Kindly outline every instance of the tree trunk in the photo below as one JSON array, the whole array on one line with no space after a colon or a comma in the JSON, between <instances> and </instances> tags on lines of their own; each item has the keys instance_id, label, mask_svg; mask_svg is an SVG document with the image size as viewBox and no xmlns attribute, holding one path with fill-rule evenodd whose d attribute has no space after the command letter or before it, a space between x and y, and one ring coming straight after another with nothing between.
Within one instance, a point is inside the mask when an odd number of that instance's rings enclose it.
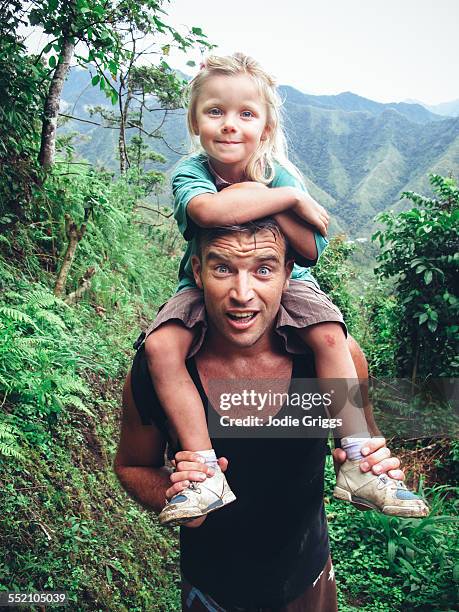
<instances>
[{"instance_id":1,"label":"tree trunk","mask_svg":"<svg viewBox=\"0 0 459 612\"><path fill-rule=\"evenodd\" d=\"M82 238L86 230L86 224L82 224L80 228L78 228L74 221L66 213L66 233L69 240L66 252L64 256L63 262L56 281L54 290L54 294L59 297L64 293L66 283L69 271L74 258L77 246L79 242Z\"/></svg>"},{"instance_id":2,"label":"tree trunk","mask_svg":"<svg viewBox=\"0 0 459 612\"><path fill-rule=\"evenodd\" d=\"M64 84L70 65L73 56L75 44L72 38L69 36L64 39L63 47L54 73L51 82L47 96L45 101L41 140L41 146L39 156L39 162L41 166L46 167L52 166L54 161L57 123L61 95Z\"/></svg>"},{"instance_id":3,"label":"tree trunk","mask_svg":"<svg viewBox=\"0 0 459 612\"><path fill-rule=\"evenodd\" d=\"M120 165L120 173L124 174L130 165L126 145L126 127L130 103L132 99L133 94L128 81L126 96L126 98L123 105L122 98L122 92L126 85L125 77L121 76L120 79L119 98L120 118L120 125L118 145L119 149ZM127 75L128 79L129 75Z\"/></svg>"}]
</instances>

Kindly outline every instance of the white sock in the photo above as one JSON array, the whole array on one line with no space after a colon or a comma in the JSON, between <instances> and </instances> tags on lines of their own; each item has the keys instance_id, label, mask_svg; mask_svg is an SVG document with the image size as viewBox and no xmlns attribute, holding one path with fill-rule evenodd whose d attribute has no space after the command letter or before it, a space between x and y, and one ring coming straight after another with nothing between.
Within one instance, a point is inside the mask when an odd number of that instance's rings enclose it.
<instances>
[{"instance_id":1,"label":"white sock","mask_svg":"<svg viewBox=\"0 0 459 612\"><path fill-rule=\"evenodd\" d=\"M216 455L214 449L208 449L210 450L206 450L194 451L194 452L201 456L205 461L206 465L216 470L220 470L218 463Z\"/></svg>"},{"instance_id":2,"label":"white sock","mask_svg":"<svg viewBox=\"0 0 459 612\"><path fill-rule=\"evenodd\" d=\"M360 432L354 435L345 437L341 439L341 447L345 451L347 455L347 459L352 461L356 460L360 460L364 457L361 453L361 449L368 441L371 436L368 432Z\"/></svg>"}]
</instances>

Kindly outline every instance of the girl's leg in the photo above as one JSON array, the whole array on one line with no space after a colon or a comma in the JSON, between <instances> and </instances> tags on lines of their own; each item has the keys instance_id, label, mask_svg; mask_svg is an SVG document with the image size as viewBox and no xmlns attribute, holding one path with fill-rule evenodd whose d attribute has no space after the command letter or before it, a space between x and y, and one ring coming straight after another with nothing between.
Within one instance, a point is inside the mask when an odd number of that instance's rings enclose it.
<instances>
[{"instance_id":1,"label":"girl's leg","mask_svg":"<svg viewBox=\"0 0 459 612\"><path fill-rule=\"evenodd\" d=\"M210 450L212 447L208 433L204 407L197 389L192 380L185 365L185 361L194 340L195 333L181 324L172 321L163 324L149 335L145 342L145 352L150 373L159 400L176 434L183 450L196 451Z\"/></svg>"},{"instance_id":2,"label":"girl's leg","mask_svg":"<svg viewBox=\"0 0 459 612\"><path fill-rule=\"evenodd\" d=\"M348 347L356 370L358 381L359 379L361 397L365 418L368 428L372 436L376 436L383 437L375 421L372 407L370 403L368 382L369 378L368 363L362 349L355 339L348 333L347 339Z\"/></svg>"},{"instance_id":3,"label":"girl's leg","mask_svg":"<svg viewBox=\"0 0 459 612\"><path fill-rule=\"evenodd\" d=\"M316 361L316 370L319 378L344 379L335 387L340 388L342 392L329 409L331 416L336 417L338 413L344 424L336 431L341 440L342 448L347 452L347 461L340 467L334 492L334 496L345 501L354 502L380 511L389 515L409 517L422 517L428 515L428 508L424 501L410 491L399 481L395 481L385 474L377 476L370 471L362 472L359 461L363 458L360 451L370 434L368 429L378 432L369 403L367 388L365 383L359 387L364 390L360 399L355 402L355 390L358 380L367 380L368 372L365 357L355 341L348 343L341 325L337 323L322 323L300 330L299 334L303 341L313 350ZM352 386L353 402L349 401L349 391ZM359 408L356 403L364 409Z\"/></svg>"},{"instance_id":4,"label":"girl's leg","mask_svg":"<svg viewBox=\"0 0 459 612\"><path fill-rule=\"evenodd\" d=\"M324 322L298 330L298 334L304 343L308 345L314 353L315 358L317 375L319 379L339 379L340 383L335 385L334 402L329 408L330 414L333 418L338 417L342 419L342 426L336 429L339 438L354 436L364 439L371 436L369 432L365 415L360 407L362 400L354 395L359 377L350 350L349 345L341 325L335 322ZM350 393L352 389L353 401L350 401Z\"/></svg>"},{"instance_id":5,"label":"girl's leg","mask_svg":"<svg viewBox=\"0 0 459 612\"><path fill-rule=\"evenodd\" d=\"M145 343L145 352L150 373L159 400L176 434L183 450L197 452L213 471L207 474L207 478L197 486L190 486L172 498L159 515L161 525L181 524L228 504L236 499L228 484L224 475L219 466L209 437L204 407L197 389L186 368L185 362L194 338L194 333L181 324L169 321L164 323L149 335Z\"/></svg>"}]
</instances>

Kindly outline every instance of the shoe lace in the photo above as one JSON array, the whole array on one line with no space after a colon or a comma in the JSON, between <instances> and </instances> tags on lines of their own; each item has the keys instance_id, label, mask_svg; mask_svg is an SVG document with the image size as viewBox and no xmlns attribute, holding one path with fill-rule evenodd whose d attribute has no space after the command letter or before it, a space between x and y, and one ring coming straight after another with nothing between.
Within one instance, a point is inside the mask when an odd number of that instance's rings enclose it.
<instances>
[{"instance_id":1,"label":"shoe lace","mask_svg":"<svg viewBox=\"0 0 459 612\"><path fill-rule=\"evenodd\" d=\"M397 488L406 490L407 488L403 481L397 480L390 477L386 474L381 474L378 478L381 484L380 483L380 488L387 487L385 486L395 485Z\"/></svg>"},{"instance_id":2,"label":"shoe lace","mask_svg":"<svg viewBox=\"0 0 459 612\"><path fill-rule=\"evenodd\" d=\"M190 482L188 489L194 490L196 493L200 494L201 492L201 490L198 485L194 482Z\"/></svg>"}]
</instances>

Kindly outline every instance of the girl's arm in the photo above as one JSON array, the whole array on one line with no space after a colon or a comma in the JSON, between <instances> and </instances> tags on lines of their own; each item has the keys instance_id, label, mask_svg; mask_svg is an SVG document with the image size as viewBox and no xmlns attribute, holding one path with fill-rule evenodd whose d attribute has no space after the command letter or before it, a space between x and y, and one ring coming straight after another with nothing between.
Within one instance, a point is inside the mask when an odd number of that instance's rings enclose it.
<instances>
[{"instance_id":1,"label":"girl's arm","mask_svg":"<svg viewBox=\"0 0 459 612\"><path fill-rule=\"evenodd\" d=\"M302 220L296 214L291 211L286 212L279 213L273 216L284 234L295 253L305 258L308 262L296 261L300 265L304 265L308 267L314 264L318 258L318 252L313 227Z\"/></svg>"},{"instance_id":2,"label":"girl's arm","mask_svg":"<svg viewBox=\"0 0 459 612\"><path fill-rule=\"evenodd\" d=\"M328 222L328 215L323 207L307 194L294 187L289 186L270 188L255 182L243 182L231 186L217 193L204 193L194 197L189 202L187 208L187 214L198 225L202 227L210 227L242 224L250 221L288 211L293 212L305 221L317 228L322 235L326 235Z\"/></svg>"}]
</instances>

